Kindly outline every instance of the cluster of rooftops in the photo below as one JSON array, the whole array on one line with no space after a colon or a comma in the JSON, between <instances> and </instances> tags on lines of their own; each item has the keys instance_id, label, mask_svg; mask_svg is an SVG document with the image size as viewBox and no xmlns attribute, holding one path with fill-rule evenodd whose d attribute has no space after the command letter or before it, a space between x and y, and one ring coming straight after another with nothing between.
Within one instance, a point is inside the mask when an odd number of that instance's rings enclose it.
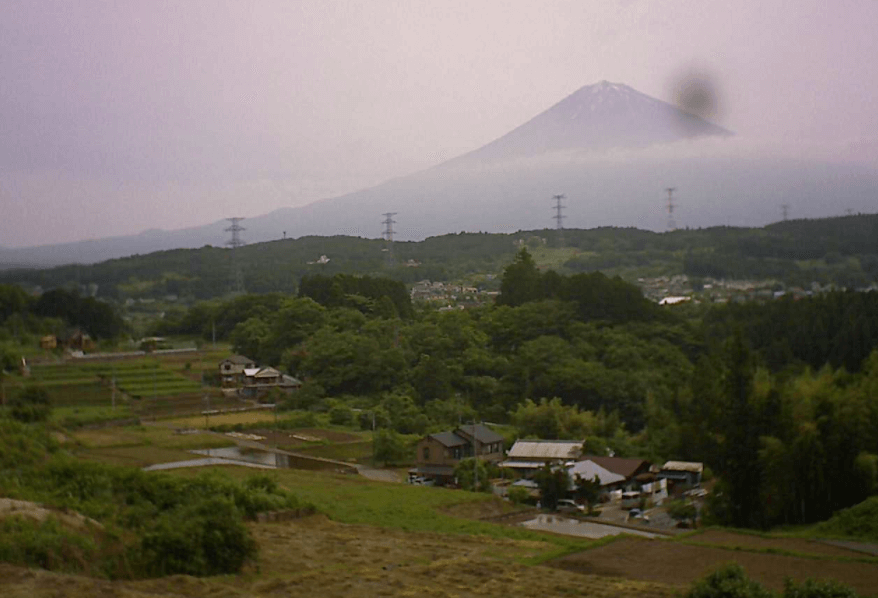
<instances>
[{"instance_id":1,"label":"cluster of rooftops","mask_svg":"<svg viewBox=\"0 0 878 598\"><path fill-rule=\"evenodd\" d=\"M482 424L473 424L426 436L418 443L417 466L410 471L410 476L433 480L437 484L453 483L454 467L463 458L472 457L495 462L498 466L518 472L522 478L528 478L545 465L565 467L573 478L577 475L590 480L597 477L603 490L638 490L644 485L661 480L693 486L700 485L703 464L698 462L668 461L659 467L643 459L600 455L588 455L583 453L584 440L517 440L509 450L504 452L503 437Z\"/></svg>"}]
</instances>

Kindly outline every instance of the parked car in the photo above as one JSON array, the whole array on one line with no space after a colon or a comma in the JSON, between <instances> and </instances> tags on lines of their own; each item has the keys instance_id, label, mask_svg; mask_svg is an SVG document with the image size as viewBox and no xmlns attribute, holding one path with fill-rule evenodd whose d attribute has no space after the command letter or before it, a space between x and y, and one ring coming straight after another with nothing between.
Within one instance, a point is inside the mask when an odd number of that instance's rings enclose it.
<instances>
[{"instance_id":1,"label":"parked car","mask_svg":"<svg viewBox=\"0 0 878 598\"><path fill-rule=\"evenodd\" d=\"M574 501L570 499L561 499L557 501L556 508L557 512L576 514L583 513L585 510L584 506L578 504Z\"/></svg>"},{"instance_id":2,"label":"parked car","mask_svg":"<svg viewBox=\"0 0 878 598\"><path fill-rule=\"evenodd\" d=\"M633 508L629 510L627 519L630 520L634 519L637 520L641 520L646 523L649 523L649 516L644 513L641 509L637 508Z\"/></svg>"}]
</instances>

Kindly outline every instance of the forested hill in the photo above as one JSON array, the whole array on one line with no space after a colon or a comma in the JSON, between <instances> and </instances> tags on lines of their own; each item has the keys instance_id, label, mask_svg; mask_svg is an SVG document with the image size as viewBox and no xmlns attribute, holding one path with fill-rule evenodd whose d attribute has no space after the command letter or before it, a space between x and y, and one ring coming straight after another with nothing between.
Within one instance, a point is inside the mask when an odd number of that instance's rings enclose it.
<instances>
[{"instance_id":1,"label":"forested hill","mask_svg":"<svg viewBox=\"0 0 878 598\"><path fill-rule=\"evenodd\" d=\"M600 271L634 281L637 277L684 274L694 277L775 279L786 284L804 286L814 282L857 288L869 286L878 279L878 215L868 214L813 220L782 221L762 228L715 227L659 233L631 228L610 228L554 230L522 231L510 234L464 233L432 237L420 242L394 242L392 262L385 241L345 236L295 238L239 247L236 258L241 267L245 288L250 293L295 292L302 276L310 274L333 275L339 273L386 276L407 283L423 280L460 280L474 274L497 275L510 262L521 243L545 251L541 263L565 274ZM42 270L0 270L0 283L16 283L45 289L76 284L96 291L99 297L117 299L172 295L201 299L227 294L232 278L232 249L207 246L197 249L181 249L116 259L93 265L71 265Z\"/></svg>"}]
</instances>

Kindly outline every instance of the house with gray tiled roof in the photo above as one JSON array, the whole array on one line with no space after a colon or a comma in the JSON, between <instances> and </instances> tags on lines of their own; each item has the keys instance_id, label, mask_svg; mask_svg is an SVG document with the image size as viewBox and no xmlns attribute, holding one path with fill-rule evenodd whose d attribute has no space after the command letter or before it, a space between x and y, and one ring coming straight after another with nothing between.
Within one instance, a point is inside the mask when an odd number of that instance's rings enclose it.
<instances>
[{"instance_id":1,"label":"house with gray tiled roof","mask_svg":"<svg viewBox=\"0 0 878 598\"><path fill-rule=\"evenodd\" d=\"M482 424L460 426L454 430L426 435L417 445L417 466L409 471L410 478L421 478L432 480L438 485L445 485L453 482L455 466L463 459L474 457L483 460L497 462L503 459L503 437Z\"/></svg>"}]
</instances>

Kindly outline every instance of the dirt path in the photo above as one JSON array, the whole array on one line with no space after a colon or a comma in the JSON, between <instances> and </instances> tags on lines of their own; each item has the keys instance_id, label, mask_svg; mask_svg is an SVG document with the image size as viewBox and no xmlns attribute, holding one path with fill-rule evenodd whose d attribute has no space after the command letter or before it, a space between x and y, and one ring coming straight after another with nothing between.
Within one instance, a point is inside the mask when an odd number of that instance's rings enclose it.
<instances>
[{"instance_id":1,"label":"dirt path","mask_svg":"<svg viewBox=\"0 0 878 598\"><path fill-rule=\"evenodd\" d=\"M377 469L362 465L356 465L358 473L369 480L392 483L402 483L402 480L400 476L396 471L383 469Z\"/></svg>"}]
</instances>

